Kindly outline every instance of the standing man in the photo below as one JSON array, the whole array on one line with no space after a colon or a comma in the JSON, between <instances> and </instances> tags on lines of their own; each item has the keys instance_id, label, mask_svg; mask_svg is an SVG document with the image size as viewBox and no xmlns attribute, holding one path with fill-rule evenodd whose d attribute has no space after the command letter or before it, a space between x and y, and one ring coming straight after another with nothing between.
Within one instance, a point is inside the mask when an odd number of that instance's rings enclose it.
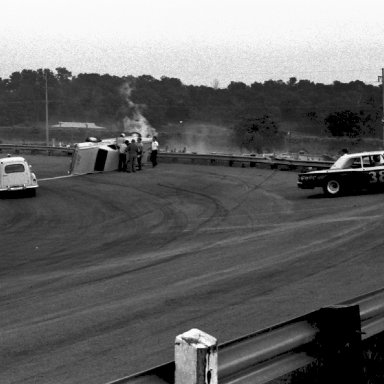
<instances>
[{"instance_id":1,"label":"standing man","mask_svg":"<svg viewBox=\"0 0 384 384\"><path fill-rule=\"evenodd\" d=\"M129 150L130 144L129 140L125 140L125 145L126 145L125 149L126 159L125 167L125 171L128 171L129 165Z\"/></svg>"},{"instance_id":2,"label":"standing man","mask_svg":"<svg viewBox=\"0 0 384 384\"><path fill-rule=\"evenodd\" d=\"M141 137L139 137L138 140L137 147L138 151L137 152L137 156L138 170L142 170L142 157L144 153L144 149Z\"/></svg>"},{"instance_id":3,"label":"standing man","mask_svg":"<svg viewBox=\"0 0 384 384\"><path fill-rule=\"evenodd\" d=\"M126 158L127 144L124 142L120 142L118 147L119 153L119 157L118 170L119 172L124 171L126 171L126 163L127 159Z\"/></svg>"},{"instance_id":4,"label":"standing man","mask_svg":"<svg viewBox=\"0 0 384 384\"><path fill-rule=\"evenodd\" d=\"M151 147L151 160L153 167L157 166L157 156L159 144L157 141L157 138L154 136L152 140Z\"/></svg>"},{"instance_id":5,"label":"standing man","mask_svg":"<svg viewBox=\"0 0 384 384\"><path fill-rule=\"evenodd\" d=\"M124 144L125 140L126 140L125 138L125 134L123 133L121 133L119 137L116 138L116 145L118 149L120 145L123 144Z\"/></svg>"},{"instance_id":6,"label":"standing man","mask_svg":"<svg viewBox=\"0 0 384 384\"><path fill-rule=\"evenodd\" d=\"M135 168L137 159L138 149L135 139L132 139L130 144L128 146L129 163L128 168L128 172L136 172Z\"/></svg>"}]
</instances>

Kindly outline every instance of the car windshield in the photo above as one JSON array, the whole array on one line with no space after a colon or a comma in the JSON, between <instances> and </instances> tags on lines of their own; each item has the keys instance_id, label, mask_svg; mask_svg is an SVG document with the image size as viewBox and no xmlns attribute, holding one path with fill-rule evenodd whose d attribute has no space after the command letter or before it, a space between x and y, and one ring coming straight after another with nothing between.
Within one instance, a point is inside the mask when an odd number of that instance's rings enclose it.
<instances>
[{"instance_id":1,"label":"car windshield","mask_svg":"<svg viewBox=\"0 0 384 384\"><path fill-rule=\"evenodd\" d=\"M8 164L10 165L6 165L4 169L6 174L15 173L24 172L24 168L25 169L23 164Z\"/></svg>"}]
</instances>

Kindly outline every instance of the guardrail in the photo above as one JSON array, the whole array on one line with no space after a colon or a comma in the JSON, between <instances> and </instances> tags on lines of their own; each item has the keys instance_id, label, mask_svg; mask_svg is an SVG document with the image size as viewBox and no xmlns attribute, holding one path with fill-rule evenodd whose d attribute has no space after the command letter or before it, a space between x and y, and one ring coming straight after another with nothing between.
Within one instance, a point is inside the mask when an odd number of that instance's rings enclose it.
<instances>
[{"instance_id":1,"label":"guardrail","mask_svg":"<svg viewBox=\"0 0 384 384\"><path fill-rule=\"evenodd\" d=\"M197 164L202 164L219 165L249 167L264 166L276 169L302 169L310 167L317 169L328 169L333 163L333 161L324 161L308 160L273 158L266 158L249 156L212 154L183 153L161 152L158 155L159 159L163 161L177 162Z\"/></svg>"},{"instance_id":2,"label":"guardrail","mask_svg":"<svg viewBox=\"0 0 384 384\"><path fill-rule=\"evenodd\" d=\"M24 153L37 154L42 152L48 155L72 155L74 151L74 147L58 147L48 146L30 145L24 144L26 145L18 144L0 144L0 153L6 153L11 152L15 154Z\"/></svg>"},{"instance_id":3,"label":"guardrail","mask_svg":"<svg viewBox=\"0 0 384 384\"><path fill-rule=\"evenodd\" d=\"M384 288L358 297L334 306L322 308L316 311L225 343L218 346L218 377L221 384L252 384L277 383L279 379L286 379L294 372L300 372L304 377L312 370L323 379L323 383L362 383L362 356L363 344L384 331ZM177 361L172 361L157 367L113 381L107 384L174 384Z\"/></svg>"},{"instance_id":4,"label":"guardrail","mask_svg":"<svg viewBox=\"0 0 384 384\"><path fill-rule=\"evenodd\" d=\"M330 161L302 160L296 159L265 158L242 155L210 154L184 153L167 152L159 152L158 157L161 160L167 162L187 162L193 164L198 164L221 165L230 166L253 167L260 166L269 167L273 169L304 169L310 167L314 169L325 169L330 167L334 163ZM75 147L58 147L37 145L7 144L0 144L0 152L12 152L16 154L27 152L33 154L44 152L49 155L72 155L75 150Z\"/></svg>"}]
</instances>

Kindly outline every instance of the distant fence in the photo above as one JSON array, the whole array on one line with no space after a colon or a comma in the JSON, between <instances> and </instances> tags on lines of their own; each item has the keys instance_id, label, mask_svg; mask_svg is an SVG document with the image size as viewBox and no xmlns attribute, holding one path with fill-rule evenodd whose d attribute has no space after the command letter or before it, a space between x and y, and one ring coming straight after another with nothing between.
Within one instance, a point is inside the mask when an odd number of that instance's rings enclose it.
<instances>
[{"instance_id":1,"label":"distant fence","mask_svg":"<svg viewBox=\"0 0 384 384\"><path fill-rule=\"evenodd\" d=\"M70 156L74 153L74 148L46 146L33 145L11 144L0 144L0 153L5 154L9 153L14 154L20 154L24 153L37 154L42 153L48 155L65 155Z\"/></svg>"},{"instance_id":2,"label":"distant fence","mask_svg":"<svg viewBox=\"0 0 384 384\"><path fill-rule=\"evenodd\" d=\"M305 376L315 372L318 382L327 383L363 383L362 352L365 343L384 331L384 288L334 306L326 307L297 318L264 329L218 346L217 376L221 384L259 384L284 382L288 383L287 378L294 373L300 372L305 383ZM113 381L107 384L180 384L190 382L189 378L182 378L176 373L182 364L184 372L187 363L184 356L181 364L176 360L136 374ZM215 384L202 376L199 381L191 381L195 384ZM192 364L191 371L196 371L196 363L199 359L194 358L188 363ZM203 362L209 360L201 354L201 345L199 352ZM175 342L175 357L178 346ZM186 338L189 344L193 342Z\"/></svg>"},{"instance_id":3,"label":"distant fence","mask_svg":"<svg viewBox=\"0 0 384 384\"><path fill-rule=\"evenodd\" d=\"M278 169L284 169L288 170L293 169L302 169L310 167L317 169L328 169L333 163L333 161L302 160L296 159L269 158L255 157L244 155L243 156L237 155L207 154L160 152L158 155L159 159L166 162L181 163L218 165L244 167L266 167Z\"/></svg>"}]
</instances>

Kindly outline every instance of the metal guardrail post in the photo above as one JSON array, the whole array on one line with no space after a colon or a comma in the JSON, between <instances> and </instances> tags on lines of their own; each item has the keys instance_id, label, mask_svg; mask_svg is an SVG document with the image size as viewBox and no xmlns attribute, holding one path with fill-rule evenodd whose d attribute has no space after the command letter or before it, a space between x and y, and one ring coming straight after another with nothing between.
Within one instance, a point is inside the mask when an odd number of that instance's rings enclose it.
<instances>
[{"instance_id":1,"label":"metal guardrail post","mask_svg":"<svg viewBox=\"0 0 384 384\"><path fill-rule=\"evenodd\" d=\"M338 305L322 308L318 312L318 324L319 332L317 341L319 345L320 378L319 382L328 384L353 383L357 384L363 382L362 355L363 349L362 345L360 312L359 305Z\"/></svg>"},{"instance_id":2,"label":"metal guardrail post","mask_svg":"<svg viewBox=\"0 0 384 384\"><path fill-rule=\"evenodd\" d=\"M217 339L204 332L197 329L192 329L182 334L177 336L175 340L175 384L218 384L218 370Z\"/></svg>"}]
</instances>

